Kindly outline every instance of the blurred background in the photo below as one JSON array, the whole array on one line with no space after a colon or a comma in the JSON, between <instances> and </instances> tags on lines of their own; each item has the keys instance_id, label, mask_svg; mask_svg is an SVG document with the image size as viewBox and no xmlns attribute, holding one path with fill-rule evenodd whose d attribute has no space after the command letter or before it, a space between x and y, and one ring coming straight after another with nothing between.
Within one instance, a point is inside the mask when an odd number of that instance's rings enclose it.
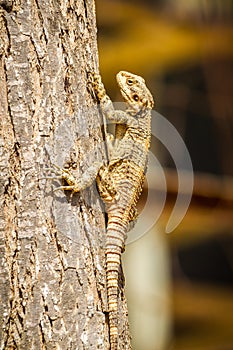
<instances>
[{"instance_id":1,"label":"blurred background","mask_svg":"<svg viewBox=\"0 0 233 350\"><path fill-rule=\"evenodd\" d=\"M115 74L121 70L127 70L144 77L156 101L156 110L174 125L184 140L191 157L194 171L194 189L190 206L181 224L170 234L165 234L165 228L177 195L177 173L172 158L164 146L157 140L153 139L152 149L163 169L167 184L166 202L162 215L150 231L140 239L126 246L123 263L126 276L126 289L128 300L133 350L195 350L233 350L233 171L233 60L233 27L232 23L233 7L233 0L143 0L96 0L100 65L100 70L107 90L113 101L120 101L120 95L115 80ZM156 179L156 169L152 186L143 193L145 202L148 191L152 191L154 204L142 215L145 222L153 218L154 206L158 205L163 190Z\"/></svg>"}]
</instances>

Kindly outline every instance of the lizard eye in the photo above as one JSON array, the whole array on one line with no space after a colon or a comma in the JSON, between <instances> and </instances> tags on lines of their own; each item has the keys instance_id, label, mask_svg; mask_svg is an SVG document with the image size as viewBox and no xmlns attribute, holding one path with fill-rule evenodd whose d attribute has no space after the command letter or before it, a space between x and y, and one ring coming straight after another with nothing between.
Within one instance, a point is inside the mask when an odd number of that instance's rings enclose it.
<instances>
[{"instance_id":1,"label":"lizard eye","mask_svg":"<svg viewBox=\"0 0 233 350\"><path fill-rule=\"evenodd\" d=\"M127 84L131 86L132 84L133 86L133 80L129 78L127 80Z\"/></svg>"},{"instance_id":2,"label":"lizard eye","mask_svg":"<svg viewBox=\"0 0 233 350\"><path fill-rule=\"evenodd\" d=\"M137 101L135 102L139 101L139 96L136 94L134 94L133 97L134 101Z\"/></svg>"}]
</instances>

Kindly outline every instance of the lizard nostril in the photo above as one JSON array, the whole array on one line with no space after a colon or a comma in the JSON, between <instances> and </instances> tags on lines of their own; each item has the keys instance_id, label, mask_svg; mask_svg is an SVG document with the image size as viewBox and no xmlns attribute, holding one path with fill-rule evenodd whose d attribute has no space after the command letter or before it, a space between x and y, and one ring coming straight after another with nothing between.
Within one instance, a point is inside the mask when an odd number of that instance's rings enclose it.
<instances>
[{"instance_id":1,"label":"lizard nostril","mask_svg":"<svg viewBox=\"0 0 233 350\"><path fill-rule=\"evenodd\" d=\"M135 95L134 93L133 98L136 102L139 101L139 97L136 93Z\"/></svg>"}]
</instances>

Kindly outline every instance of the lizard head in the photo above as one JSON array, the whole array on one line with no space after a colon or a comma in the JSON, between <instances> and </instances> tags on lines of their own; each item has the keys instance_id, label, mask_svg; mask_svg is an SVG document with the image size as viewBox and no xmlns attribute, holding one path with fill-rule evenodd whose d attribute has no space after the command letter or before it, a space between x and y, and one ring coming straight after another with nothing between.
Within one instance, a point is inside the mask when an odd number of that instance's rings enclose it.
<instances>
[{"instance_id":1,"label":"lizard head","mask_svg":"<svg viewBox=\"0 0 233 350\"><path fill-rule=\"evenodd\" d=\"M117 82L120 88L121 93L126 103L130 105L130 107L134 110L138 112L143 109L152 109L154 105L153 97L150 92L145 83L145 80L141 77L125 71L121 71L116 75Z\"/></svg>"}]
</instances>

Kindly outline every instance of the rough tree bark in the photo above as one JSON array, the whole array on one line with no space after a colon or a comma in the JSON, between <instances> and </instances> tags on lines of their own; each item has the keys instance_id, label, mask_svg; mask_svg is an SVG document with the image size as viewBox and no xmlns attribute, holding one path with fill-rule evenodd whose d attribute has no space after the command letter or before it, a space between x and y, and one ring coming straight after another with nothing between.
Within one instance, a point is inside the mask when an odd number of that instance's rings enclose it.
<instances>
[{"instance_id":1,"label":"rough tree bark","mask_svg":"<svg viewBox=\"0 0 233 350\"><path fill-rule=\"evenodd\" d=\"M108 349L108 319L106 309L105 260L104 248L105 240L105 222L102 205L94 185L80 194L74 194L52 190L61 184L59 180L39 179L47 175L46 168L53 163L63 167L65 163L72 166L78 177L97 159L104 159L105 155L101 117L98 113L96 103L88 89L88 72L98 70L98 59L94 0L73 1L57 0L52 2L42 0L14 1L0 0L0 168L1 172L0 193L0 343L1 349ZM120 349L130 349L127 320L127 309L123 291L119 300L122 335L120 341Z\"/></svg>"}]
</instances>

